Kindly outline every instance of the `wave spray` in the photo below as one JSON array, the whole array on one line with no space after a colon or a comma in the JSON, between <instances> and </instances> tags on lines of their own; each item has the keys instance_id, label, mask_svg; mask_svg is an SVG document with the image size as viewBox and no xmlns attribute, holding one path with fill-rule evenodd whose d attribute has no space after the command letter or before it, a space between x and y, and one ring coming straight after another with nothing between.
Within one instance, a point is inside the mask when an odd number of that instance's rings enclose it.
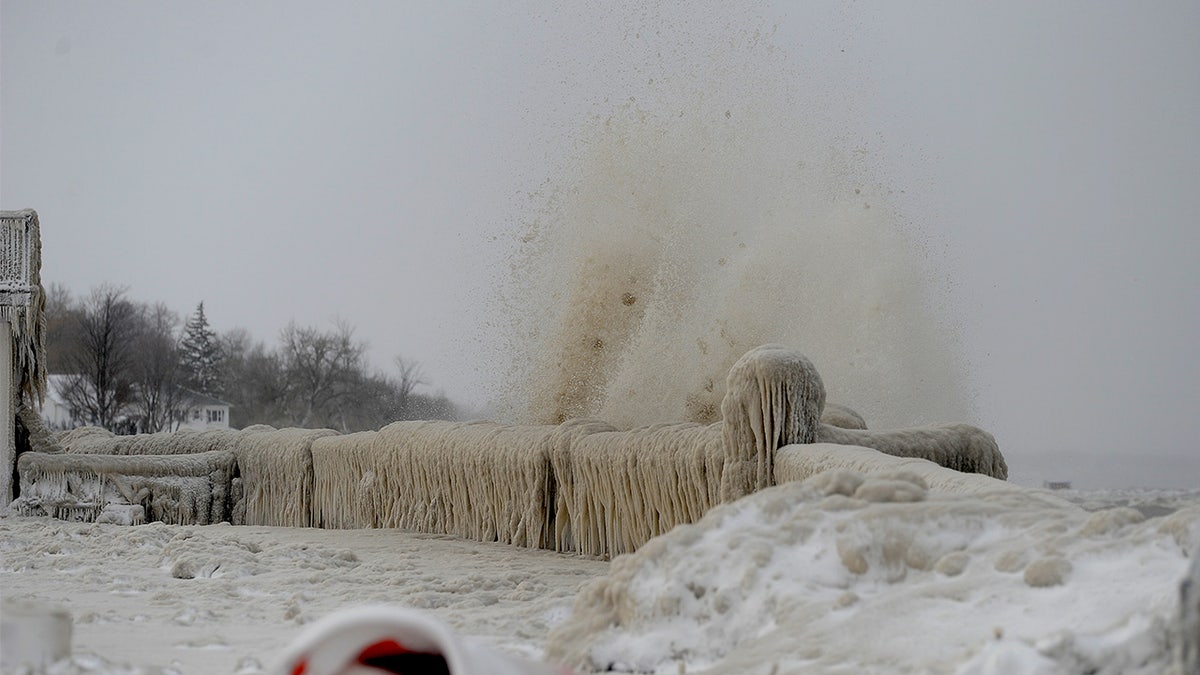
<instances>
[{"instance_id":1,"label":"wave spray","mask_svg":"<svg viewBox=\"0 0 1200 675\"><path fill-rule=\"evenodd\" d=\"M924 260L889 202L889 192L858 157L844 123L805 99L804 82L758 32L712 42L704 60L663 59L632 97L579 125L568 164L543 186L520 219L504 302L513 364L500 405L517 422L554 423L573 417L598 417L624 428L664 422L718 420L726 373L734 361L753 346L781 342L807 353L822 374L831 401L857 408L875 429L966 418L969 407L952 336L931 310Z\"/></svg>"}]
</instances>

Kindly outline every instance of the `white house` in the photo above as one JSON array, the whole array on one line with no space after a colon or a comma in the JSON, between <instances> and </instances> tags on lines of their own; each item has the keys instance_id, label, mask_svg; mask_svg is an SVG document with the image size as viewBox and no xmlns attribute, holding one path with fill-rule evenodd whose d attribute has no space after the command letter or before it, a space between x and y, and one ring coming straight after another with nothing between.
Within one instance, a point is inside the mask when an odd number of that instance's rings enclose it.
<instances>
[{"instance_id":1,"label":"white house","mask_svg":"<svg viewBox=\"0 0 1200 675\"><path fill-rule=\"evenodd\" d=\"M39 412L46 427L51 430L64 430L83 425L75 422L78 416L62 398L59 392L61 387L65 386L68 375L50 374L48 378L48 385L44 401Z\"/></svg>"},{"instance_id":2,"label":"white house","mask_svg":"<svg viewBox=\"0 0 1200 675\"><path fill-rule=\"evenodd\" d=\"M197 430L224 429L229 428L229 412L230 404L214 397L185 389L181 389L183 408L174 430L185 429ZM49 378L45 400L39 412L48 429L55 430L65 430L87 425L92 422L85 418L81 412L72 408L63 398L60 392L65 388L71 375L51 374ZM121 413L128 422L126 427L133 430L140 430L136 411L129 407Z\"/></svg>"},{"instance_id":3,"label":"white house","mask_svg":"<svg viewBox=\"0 0 1200 675\"><path fill-rule=\"evenodd\" d=\"M230 404L214 397L189 390L184 390L184 406L186 412L182 415L183 419L178 425L177 429L188 429L201 431L212 429L229 429L229 412Z\"/></svg>"}]
</instances>

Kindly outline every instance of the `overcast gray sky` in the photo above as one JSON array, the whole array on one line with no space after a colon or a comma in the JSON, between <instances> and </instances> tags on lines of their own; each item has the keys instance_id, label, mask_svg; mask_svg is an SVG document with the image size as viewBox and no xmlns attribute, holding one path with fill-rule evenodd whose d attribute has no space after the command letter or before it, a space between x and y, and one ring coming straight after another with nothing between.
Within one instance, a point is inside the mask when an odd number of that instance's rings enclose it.
<instances>
[{"instance_id":1,"label":"overcast gray sky","mask_svg":"<svg viewBox=\"0 0 1200 675\"><path fill-rule=\"evenodd\" d=\"M563 3L64 2L6 0L0 6L0 207L38 209L43 227L43 278L81 294L104 281L127 285L136 300L163 301L184 315L202 300L217 330L243 327L270 344L287 321L326 326L336 315L355 325L381 368L397 353L421 361L434 386L461 400L481 404L478 382L499 376L477 358L458 358L489 339L484 300L496 282L504 234L523 218L521 201L570 156L572 136L587 115L602 114L644 88L639 62L663 54L630 50L630 33L647 33L681 64L709 57L720 36L758 32L807 78L800 86L826 115L839 116L842 140L871 154L927 248L929 265L940 274L939 302L962 337L978 423L994 432L1022 481L1073 477L1081 485L1147 484L1200 487L1200 358L1200 264L1200 4L1195 2L773 3L737 7Z\"/></svg>"}]
</instances>

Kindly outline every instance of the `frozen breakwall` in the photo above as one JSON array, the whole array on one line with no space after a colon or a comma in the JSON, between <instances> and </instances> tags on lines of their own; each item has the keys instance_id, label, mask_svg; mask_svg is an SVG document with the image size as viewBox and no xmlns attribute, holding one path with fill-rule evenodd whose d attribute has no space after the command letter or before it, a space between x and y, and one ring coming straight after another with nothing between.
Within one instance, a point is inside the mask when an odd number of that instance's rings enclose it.
<instances>
[{"instance_id":1,"label":"frozen breakwall","mask_svg":"<svg viewBox=\"0 0 1200 675\"><path fill-rule=\"evenodd\" d=\"M44 515L68 520L95 521L108 509L125 505L140 507L142 519L174 524L210 524L229 520L235 458L231 452L209 451L190 455L105 455L24 453L19 457L18 466L21 495L12 504L13 508L24 515Z\"/></svg>"},{"instance_id":2,"label":"frozen breakwall","mask_svg":"<svg viewBox=\"0 0 1200 675\"><path fill-rule=\"evenodd\" d=\"M897 431L850 430L835 425L865 427L857 413L842 406L825 406L825 388L813 364L800 353L779 345L765 345L749 351L730 370L722 410L723 420L712 424L663 424L623 431L599 420L569 420L559 425L503 425L490 422L400 421L376 431L340 435L332 430L285 429L257 426L248 429L121 436L90 427L61 434L62 454L24 453L20 485L22 498L13 504L28 513L34 498L55 506L45 514L83 518L108 504L142 506L150 520L199 523L226 520L234 524L337 528L395 528L607 557L630 552L676 526L697 521L712 508L779 483L805 479L826 469L860 467L885 453L905 458L931 485L943 484L952 491L970 490L978 481L1001 486L1008 470L992 436L968 425ZM209 478L209 508L171 511L157 506L171 477ZM969 479L961 470L982 475Z\"/></svg>"}]
</instances>

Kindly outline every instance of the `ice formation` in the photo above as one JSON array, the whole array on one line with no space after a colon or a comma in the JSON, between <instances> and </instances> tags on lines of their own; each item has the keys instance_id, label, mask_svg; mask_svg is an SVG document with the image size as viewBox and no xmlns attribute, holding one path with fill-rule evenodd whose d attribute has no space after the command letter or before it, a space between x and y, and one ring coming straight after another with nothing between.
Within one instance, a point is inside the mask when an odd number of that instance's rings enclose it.
<instances>
[{"instance_id":1,"label":"ice formation","mask_svg":"<svg viewBox=\"0 0 1200 675\"><path fill-rule=\"evenodd\" d=\"M143 508L143 518L171 524L207 524L229 520L230 496L235 460L232 452L212 451L189 455L155 455L135 456L23 453L17 462L23 494L11 504L16 511L25 515L45 515L68 520L96 521L109 505L136 505ZM137 518L134 511L125 510L130 523ZM116 517L117 510L109 509L110 517Z\"/></svg>"},{"instance_id":2,"label":"ice formation","mask_svg":"<svg viewBox=\"0 0 1200 675\"><path fill-rule=\"evenodd\" d=\"M631 551L679 524L693 522L719 502L722 473L726 455L722 442L721 423L706 426L694 424L660 425L627 431L603 431L579 436L565 452L555 453L555 475L558 479L558 550L574 550L590 555L612 556Z\"/></svg>"},{"instance_id":3,"label":"ice formation","mask_svg":"<svg viewBox=\"0 0 1200 675\"><path fill-rule=\"evenodd\" d=\"M995 440L989 433L971 425L956 424L884 431L844 428L822 423L818 428L817 440L828 443L866 447L897 457L915 457L927 459L945 467L968 473L978 473L1001 479L1007 478L1008 468Z\"/></svg>"},{"instance_id":4,"label":"ice formation","mask_svg":"<svg viewBox=\"0 0 1200 675\"><path fill-rule=\"evenodd\" d=\"M810 361L800 353L779 345L764 345L748 351L729 371L725 396L721 405L725 454L725 461L721 486L722 501L731 501L772 484L774 454L778 448L795 443L813 443L816 439L820 416L825 404L825 390L820 376Z\"/></svg>"},{"instance_id":5,"label":"ice formation","mask_svg":"<svg viewBox=\"0 0 1200 675\"><path fill-rule=\"evenodd\" d=\"M62 434L67 459L104 455L139 457L146 465L188 455L219 452L235 457L230 481L213 486L224 517L234 524L337 528L395 528L607 557L631 552L679 525L695 522L713 507L782 482L802 480L830 468L869 469L882 455L870 449L816 442L820 441L868 445L899 457L911 475L927 476L926 484L961 491L980 479L947 480L926 458L951 468L1003 477L1007 469L993 439L983 431L963 425L883 432L822 424L822 417L845 427L866 427L860 415L847 407L826 405L821 377L805 355L779 345L765 345L747 352L729 372L721 408L725 420L711 424L662 424L621 431L600 420L570 420L558 425L503 425L490 422L409 421L393 423L376 432L341 435L331 430L277 429L261 426L234 430L119 436L89 427ZM106 506L99 494L80 500L67 483L40 478L34 494L45 503L86 502L93 518ZM875 483L869 494L855 495L869 501L897 501L912 493L908 483ZM114 504L145 504L145 519L159 519L160 509L143 497L111 500ZM122 470L146 472L142 464L113 462L104 469L115 481ZM121 510L110 518L136 521L137 514Z\"/></svg>"},{"instance_id":6,"label":"ice formation","mask_svg":"<svg viewBox=\"0 0 1200 675\"><path fill-rule=\"evenodd\" d=\"M45 341L45 292L40 279L41 255L40 230L37 213L29 208L21 211L0 211L0 325L3 349L3 390L0 394L0 413L4 420L0 435L0 507L19 494L19 486L15 484L17 454L26 448L18 447L14 420L22 406L42 402L47 384Z\"/></svg>"},{"instance_id":7,"label":"ice formation","mask_svg":"<svg viewBox=\"0 0 1200 675\"><path fill-rule=\"evenodd\" d=\"M133 455L174 455L193 454L217 450L235 451L237 440L246 431L224 430L165 432L133 435L116 435L99 427L80 427L60 434L58 441L67 453L78 454Z\"/></svg>"},{"instance_id":8,"label":"ice formation","mask_svg":"<svg viewBox=\"0 0 1200 675\"><path fill-rule=\"evenodd\" d=\"M41 255L40 226L37 213L30 209L18 211L2 211L0 217L5 221L23 222L26 242L17 242L10 239L17 231L6 228L4 246L5 257L0 263L3 269L0 279L21 283L29 291L29 303L25 305L0 303L0 321L5 321L11 326L13 341L13 365L15 377L14 385L21 398L29 402L41 402L47 385L47 375L45 359L45 292L40 279ZM12 287L4 290L19 290Z\"/></svg>"},{"instance_id":9,"label":"ice formation","mask_svg":"<svg viewBox=\"0 0 1200 675\"><path fill-rule=\"evenodd\" d=\"M811 363L797 352L770 344L749 352L730 373L726 397L727 422L710 425L668 424L621 431L597 420L571 420L561 425L507 426L486 422L397 422L376 432L318 438L313 444L313 523L325 527L392 527L603 556L628 552L680 524L693 522L721 500L722 481L731 464L747 482L746 491L772 483L774 452L787 443L814 439L825 391Z\"/></svg>"},{"instance_id":10,"label":"ice formation","mask_svg":"<svg viewBox=\"0 0 1200 675\"><path fill-rule=\"evenodd\" d=\"M534 547L550 545L553 484L550 466L550 445L557 426L506 426L488 422L398 421L374 432L322 439L314 445L317 522L325 526L398 528Z\"/></svg>"},{"instance_id":11,"label":"ice formation","mask_svg":"<svg viewBox=\"0 0 1200 675\"><path fill-rule=\"evenodd\" d=\"M373 430L338 436L326 436L315 439L312 446L313 476L313 526L334 529L349 529L379 527L373 496L377 492L374 448L378 434Z\"/></svg>"},{"instance_id":12,"label":"ice formation","mask_svg":"<svg viewBox=\"0 0 1200 675\"><path fill-rule=\"evenodd\" d=\"M244 513L235 513L233 524L312 527L313 501L313 459L311 450L313 442L319 438L336 434L333 430L282 429L269 431L244 431L238 435L234 449L240 476Z\"/></svg>"},{"instance_id":13,"label":"ice formation","mask_svg":"<svg viewBox=\"0 0 1200 675\"><path fill-rule=\"evenodd\" d=\"M341 435L328 430L254 428L242 431L116 436L97 429L76 430L63 435L69 458L167 460L217 448L236 457L236 470L229 489L228 519L235 524L311 526L334 528L386 527L605 556L630 551L677 524L693 521L718 502L724 456L721 425L680 424L621 431L596 420L574 420L554 426L509 426L486 422L398 421L378 431ZM36 490L44 500L55 485L42 480ZM126 466L114 463L108 472L116 474Z\"/></svg>"},{"instance_id":14,"label":"ice formation","mask_svg":"<svg viewBox=\"0 0 1200 675\"><path fill-rule=\"evenodd\" d=\"M820 442L812 444L787 446L777 453L775 464L775 482L779 484L796 481L802 481L830 469L844 469L861 472L877 471L881 462L920 476L930 488L958 494L972 494L976 492L1010 488L1015 490L1020 488L982 473L964 473L958 470L948 472L940 465L927 458L888 455L867 447Z\"/></svg>"},{"instance_id":15,"label":"ice formation","mask_svg":"<svg viewBox=\"0 0 1200 675\"><path fill-rule=\"evenodd\" d=\"M867 425L863 417L856 411L846 406L832 403L827 403L821 414L820 423L845 429L867 429Z\"/></svg>"},{"instance_id":16,"label":"ice formation","mask_svg":"<svg viewBox=\"0 0 1200 675\"><path fill-rule=\"evenodd\" d=\"M1002 673L994 664L1047 663L1055 667L1044 672L1163 673L1170 665L1175 594L1170 586L1148 595L1143 578L1179 579L1198 534L1196 509L1149 521L1121 510L1091 514L1041 491L1020 488L984 476L966 476L923 461L891 457L861 448L857 470L835 468L716 507L696 523L679 527L611 563L609 574L586 585L577 598L572 616L549 636L547 658L587 671L652 672L947 672ZM930 486L953 485L966 477L976 484L957 495ZM828 457L838 453L832 446L792 446L783 453L815 447ZM1102 600L1073 589L1105 589Z\"/></svg>"},{"instance_id":17,"label":"ice formation","mask_svg":"<svg viewBox=\"0 0 1200 675\"><path fill-rule=\"evenodd\" d=\"M16 423L19 429L23 430L26 436L29 449L36 452L53 453L60 453L64 450L53 434L46 427L38 412L27 404L23 403L16 409Z\"/></svg>"},{"instance_id":18,"label":"ice formation","mask_svg":"<svg viewBox=\"0 0 1200 675\"><path fill-rule=\"evenodd\" d=\"M236 524L306 527L312 524L312 486L313 478L311 444L316 438L337 433L331 430L275 429L263 425L240 430L217 430L120 436L95 427L85 427L65 432L58 440L70 456L105 455L138 457L150 461L156 457L164 458L214 452L225 452L236 458L231 486L220 498L229 503L225 519Z\"/></svg>"}]
</instances>

